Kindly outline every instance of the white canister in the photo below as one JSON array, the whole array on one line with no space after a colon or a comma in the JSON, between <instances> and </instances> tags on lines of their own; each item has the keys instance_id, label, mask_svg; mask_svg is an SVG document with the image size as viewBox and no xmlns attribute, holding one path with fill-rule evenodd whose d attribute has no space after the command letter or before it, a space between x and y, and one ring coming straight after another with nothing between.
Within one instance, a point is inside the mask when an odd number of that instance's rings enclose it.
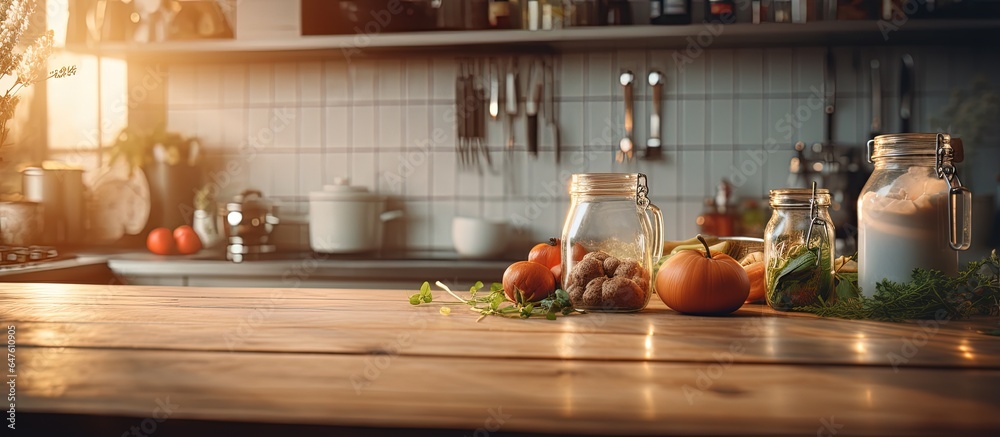
<instances>
[{"instance_id":1,"label":"white canister","mask_svg":"<svg viewBox=\"0 0 1000 437\"><path fill-rule=\"evenodd\" d=\"M375 251L381 249L382 235L385 222L402 217L402 211L385 211L387 197L368 192L367 188L350 186L348 178L336 178L333 185L325 185L323 190L310 193L309 231L310 235L310 245L313 251L323 253L357 253Z\"/></svg>"}]
</instances>

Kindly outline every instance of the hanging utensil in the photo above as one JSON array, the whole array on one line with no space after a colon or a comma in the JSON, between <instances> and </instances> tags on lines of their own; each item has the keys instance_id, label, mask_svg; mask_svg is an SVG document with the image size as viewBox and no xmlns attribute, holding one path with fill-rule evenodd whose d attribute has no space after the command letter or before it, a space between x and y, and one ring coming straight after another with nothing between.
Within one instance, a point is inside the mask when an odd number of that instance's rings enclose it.
<instances>
[{"instance_id":1,"label":"hanging utensil","mask_svg":"<svg viewBox=\"0 0 1000 437\"><path fill-rule=\"evenodd\" d=\"M500 75L499 66L495 59L490 59L489 70L490 79L489 94L489 114L493 120L497 120L500 112Z\"/></svg>"},{"instance_id":2,"label":"hanging utensil","mask_svg":"<svg viewBox=\"0 0 1000 437\"><path fill-rule=\"evenodd\" d=\"M869 139L873 139L882 133L882 94L881 79L880 64L878 60L873 60L870 62L871 84L871 111L872 115L871 128Z\"/></svg>"},{"instance_id":3,"label":"hanging utensil","mask_svg":"<svg viewBox=\"0 0 1000 437\"><path fill-rule=\"evenodd\" d=\"M508 192L512 193L516 192L516 181L514 175L514 156L513 154L515 142L514 122L518 114L518 58L512 57L508 62L505 80L504 89L505 100L504 109L506 115L505 122L507 139L505 159L506 160L505 167L507 174L506 181L508 185Z\"/></svg>"},{"instance_id":4,"label":"hanging utensil","mask_svg":"<svg viewBox=\"0 0 1000 437\"><path fill-rule=\"evenodd\" d=\"M546 119L552 133L552 138L555 155L555 161L558 165L561 160L561 149L558 119L558 110L556 102L555 89L555 60L552 58L548 58L545 63L546 73L545 90L546 98L543 107L546 112Z\"/></svg>"},{"instance_id":5,"label":"hanging utensil","mask_svg":"<svg viewBox=\"0 0 1000 437\"><path fill-rule=\"evenodd\" d=\"M465 117L466 86L465 65L464 61L460 60L458 72L456 79L455 92L455 108L456 120L455 118L457 136L456 141L456 151L459 162L459 168L462 169L468 164L465 153L465 140L467 135Z\"/></svg>"},{"instance_id":6,"label":"hanging utensil","mask_svg":"<svg viewBox=\"0 0 1000 437\"><path fill-rule=\"evenodd\" d=\"M475 120L476 126L476 135L478 147L476 152L483 154L487 164L487 168L493 171L492 159L489 150L486 135L486 114L490 112L490 102L488 94L490 93L492 85L489 81L490 76L489 65L485 60L481 59L477 63L477 75L476 82L478 89L476 94L477 98L477 112Z\"/></svg>"},{"instance_id":7,"label":"hanging utensil","mask_svg":"<svg viewBox=\"0 0 1000 437\"><path fill-rule=\"evenodd\" d=\"M662 93L665 77L663 73L654 70L648 74L648 83L652 89L653 101L653 109L650 114L650 132L646 147L645 156L646 159L658 159L662 157L661 125L662 115Z\"/></svg>"},{"instance_id":8,"label":"hanging utensil","mask_svg":"<svg viewBox=\"0 0 1000 437\"><path fill-rule=\"evenodd\" d=\"M476 63L472 60L468 61L466 76L466 95L465 110L467 135L465 152L470 165L475 167L480 174L482 174L482 168L480 164L477 147L478 129L478 121L482 107L480 95L481 87L476 74Z\"/></svg>"},{"instance_id":9,"label":"hanging utensil","mask_svg":"<svg viewBox=\"0 0 1000 437\"><path fill-rule=\"evenodd\" d=\"M624 112L625 116L624 125L625 135L620 141L615 156L616 162L620 163L632 160L634 145L632 140L633 134L633 116L634 98L633 87L635 76L631 71L627 70L620 75L619 81L623 88L624 104Z\"/></svg>"},{"instance_id":10,"label":"hanging utensil","mask_svg":"<svg viewBox=\"0 0 1000 437\"><path fill-rule=\"evenodd\" d=\"M906 133L911 132L911 123L913 108L915 77L914 79L915 70L913 58L910 54L903 54L901 60L900 83L900 106L901 132Z\"/></svg>"},{"instance_id":11,"label":"hanging utensil","mask_svg":"<svg viewBox=\"0 0 1000 437\"><path fill-rule=\"evenodd\" d=\"M474 60L469 60L467 75L467 83L466 122L468 131L467 148L466 152L471 163L476 169L478 173L482 174L483 170L479 159L480 147L480 121L484 117L482 95L484 91L484 87L479 78L480 74L478 62Z\"/></svg>"},{"instance_id":12,"label":"hanging utensil","mask_svg":"<svg viewBox=\"0 0 1000 437\"><path fill-rule=\"evenodd\" d=\"M529 72L529 88L525 107L525 111L527 116L527 147L528 151L533 157L537 157L538 153L538 112L541 101L542 87L542 77L543 72L538 59L532 61Z\"/></svg>"}]
</instances>

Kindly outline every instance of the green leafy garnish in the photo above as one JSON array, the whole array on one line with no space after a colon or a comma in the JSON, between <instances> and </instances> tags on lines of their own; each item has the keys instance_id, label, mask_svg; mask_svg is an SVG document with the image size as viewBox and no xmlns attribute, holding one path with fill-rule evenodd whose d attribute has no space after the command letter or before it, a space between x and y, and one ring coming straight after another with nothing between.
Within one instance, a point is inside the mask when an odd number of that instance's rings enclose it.
<instances>
[{"instance_id":1,"label":"green leafy garnish","mask_svg":"<svg viewBox=\"0 0 1000 437\"><path fill-rule=\"evenodd\" d=\"M481 314L480 320L485 317L493 315L514 318L529 318L533 316L543 316L549 320L555 320L558 315L568 315L574 313L584 313L584 311L573 308L569 295L565 290L559 289L540 302L525 302L523 293L519 290L515 291L515 302L508 302L501 283L491 283L489 294L482 296L478 293L485 285L479 281L470 288L468 300L456 294L446 285L438 280L437 285L460 302L469 306L471 310ZM411 304L416 305L432 302L429 282L424 282L419 293L410 296L409 300ZM439 312L446 315L450 313L450 308L442 307Z\"/></svg>"},{"instance_id":2,"label":"green leafy garnish","mask_svg":"<svg viewBox=\"0 0 1000 437\"><path fill-rule=\"evenodd\" d=\"M429 303L433 301L433 297L430 288L429 282L424 282L420 288L419 292L410 296L409 301L411 305L418 305L422 303Z\"/></svg>"},{"instance_id":3,"label":"green leafy garnish","mask_svg":"<svg viewBox=\"0 0 1000 437\"><path fill-rule=\"evenodd\" d=\"M950 277L937 270L914 269L909 282L899 283L886 280L877 283L875 296L869 298L859 294L854 297L840 298L832 302L821 302L815 305L796 307L795 311L810 312L821 316L851 319L864 319L895 322L915 319L962 318L979 314L1000 315L1000 261L995 250L993 253L982 260L969 263L956 277ZM842 274L844 281L855 281L853 287L857 290L856 275Z\"/></svg>"},{"instance_id":4,"label":"green leafy garnish","mask_svg":"<svg viewBox=\"0 0 1000 437\"><path fill-rule=\"evenodd\" d=\"M829 251L822 251L819 247L811 248L801 245L796 248L791 249L785 257L775 259L773 267L767 268L766 289L768 300L776 310L790 310L795 307L815 302L820 298L827 299L832 283L831 273L828 268L822 267L830 265Z\"/></svg>"}]
</instances>

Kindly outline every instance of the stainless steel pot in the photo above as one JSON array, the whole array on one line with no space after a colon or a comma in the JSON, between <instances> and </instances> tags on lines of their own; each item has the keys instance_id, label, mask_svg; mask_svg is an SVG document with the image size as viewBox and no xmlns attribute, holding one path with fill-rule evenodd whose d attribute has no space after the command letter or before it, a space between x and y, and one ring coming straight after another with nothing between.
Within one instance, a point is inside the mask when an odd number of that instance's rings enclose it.
<instances>
[{"instance_id":1,"label":"stainless steel pot","mask_svg":"<svg viewBox=\"0 0 1000 437\"><path fill-rule=\"evenodd\" d=\"M236 197L230 202L221 207L219 211L222 227L230 245L256 246L269 245L269 236L279 221L276 215L277 207L263 197L262 193L257 190L246 190Z\"/></svg>"},{"instance_id":2,"label":"stainless steel pot","mask_svg":"<svg viewBox=\"0 0 1000 437\"><path fill-rule=\"evenodd\" d=\"M7 246L28 246L41 244L43 232L43 219L42 207L38 202L12 201L10 202L0 202L0 244Z\"/></svg>"},{"instance_id":3,"label":"stainless steel pot","mask_svg":"<svg viewBox=\"0 0 1000 437\"><path fill-rule=\"evenodd\" d=\"M22 189L25 201L38 203L42 206L44 227L41 244L55 245L66 244L77 244L83 242L85 237L85 187L83 181L83 170L75 169L46 169L39 167L30 167L22 170Z\"/></svg>"}]
</instances>

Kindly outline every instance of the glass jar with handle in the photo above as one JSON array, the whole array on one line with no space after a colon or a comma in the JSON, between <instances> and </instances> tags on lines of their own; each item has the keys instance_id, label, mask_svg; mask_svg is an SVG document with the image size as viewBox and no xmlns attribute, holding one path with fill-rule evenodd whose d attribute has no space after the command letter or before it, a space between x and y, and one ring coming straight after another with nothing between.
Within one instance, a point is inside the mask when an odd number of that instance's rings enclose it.
<instances>
[{"instance_id":1,"label":"glass jar with handle","mask_svg":"<svg viewBox=\"0 0 1000 437\"><path fill-rule=\"evenodd\" d=\"M594 311L629 312L642 310L647 304L652 293L652 267L662 254L663 220L661 210L650 202L646 175L617 173L573 174L571 182L571 203L562 234L562 274L560 280L577 308Z\"/></svg>"},{"instance_id":2,"label":"glass jar with handle","mask_svg":"<svg viewBox=\"0 0 1000 437\"><path fill-rule=\"evenodd\" d=\"M773 212L764 232L765 284L765 295L767 303L776 310L787 311L796 307L812 305L828 298L833 290L834 226L828 211L831 201L828 189L817 189L814 182L812 189L779 189L770 191L770 202Z\"/></svg>"},{"instance_id":3,"label":"glass jar with handle","mask_svg":"<svg viewBox=\"0 0 1000 437\"><path fill-rule=\"evenodd\" d=\"M868 160L875 164L875 169L862 190L858 202L859 286L863 295L870 297L876 293L876 284L884 280L908 282L915 268L932 269L954 276L958 270L958 251L967 249L971 242L971 192L960 183L954 164L963 160L962 140L940 133L880 135L868 142Z\"/></svg>"}]
</instances>

